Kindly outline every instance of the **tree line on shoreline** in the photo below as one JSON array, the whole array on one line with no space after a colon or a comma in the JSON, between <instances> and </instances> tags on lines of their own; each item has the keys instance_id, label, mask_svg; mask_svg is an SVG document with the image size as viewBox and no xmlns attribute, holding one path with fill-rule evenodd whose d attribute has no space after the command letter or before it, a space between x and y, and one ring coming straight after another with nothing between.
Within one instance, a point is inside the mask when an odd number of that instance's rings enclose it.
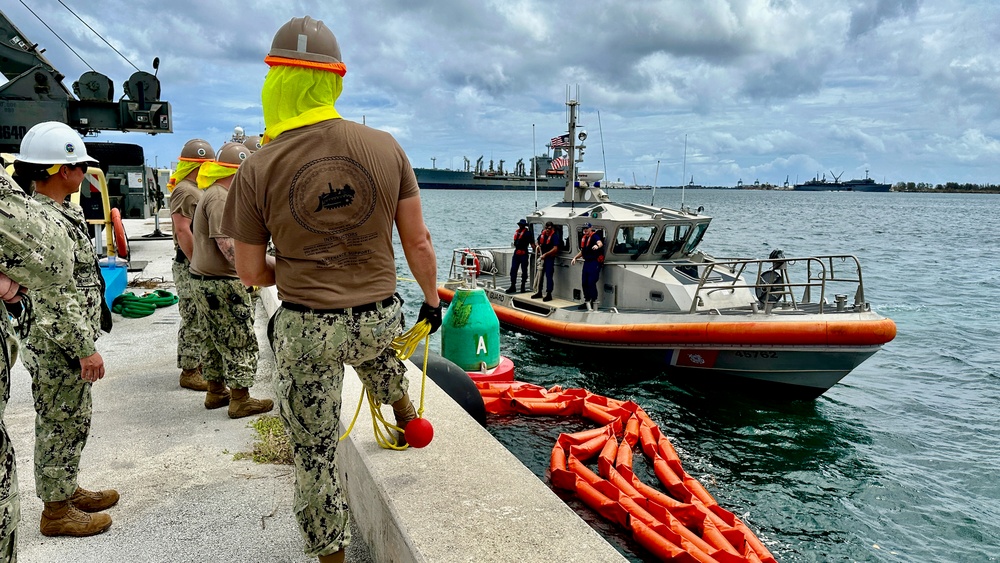
<instances>
[{"instance_id":1,"label":"tree line on shoreline","mask_svg":"<svg viewBox=\"0 0 1000 563\"><path fill-rule=\"evenodd\" d=\"M899 192L921 192L944 193L1000 193L1000 185L994 184L976 184L968 183L948 182L944 184L934 184L923 182L899 182L893 185L892 190Z\"/></svg>"}]
</instances>

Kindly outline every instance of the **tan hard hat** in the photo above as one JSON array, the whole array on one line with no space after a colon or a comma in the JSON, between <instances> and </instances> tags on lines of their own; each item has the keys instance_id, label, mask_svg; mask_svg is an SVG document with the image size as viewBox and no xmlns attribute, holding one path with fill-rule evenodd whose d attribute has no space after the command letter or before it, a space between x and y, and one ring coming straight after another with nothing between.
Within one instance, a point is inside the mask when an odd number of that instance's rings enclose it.
<instances>
[{"instance_id":1,"label":"tan hard hat","mask_svg":"<svg viewBox=\"0 0 1000 563\"><path fill-rule=\"evenodd\" d=\"M180 159L188 161L196 161L194 162L206 161L215 159L215 152L209 143L202 139L191 139L183 147L180 155Z\"/></svg>"},{"instance_id":2,"label":"tan hard hat","mask_svg":"<svg viewBox=\"0 0 1000 563\"><path fill-rule=\"evenodd\" d=\"M250 156L250 150L241 143L233 142L228 142L221 147L215 160L220 163L238 166Z\"/></svg>"},{"instance_id":3,"label":"tan hard hat","mask_svg":"<svg viewBox=\"0 0 1000 563\"><path fill-rule=\"evenodd\" d=\"M335 36L323 22L307 16L303 18L293 18L279 29L274 36L270 50L265 60L269 64L288 64L288 61L301 61L295 65L334 71L342 75L345 68L342 62L340 48Z\"/></svg>"},{"instance_id":4,"label":"tan hard hat","mask_svg":"<svg viewBox=\"0 0 1000 563\"><path fill-rule=\"evenodd\" d=\"M256 135L244 138L243 144L246 148L250 150L251 154L257 150L261 148L261 137Z\"/></svg>"}]
</instances>

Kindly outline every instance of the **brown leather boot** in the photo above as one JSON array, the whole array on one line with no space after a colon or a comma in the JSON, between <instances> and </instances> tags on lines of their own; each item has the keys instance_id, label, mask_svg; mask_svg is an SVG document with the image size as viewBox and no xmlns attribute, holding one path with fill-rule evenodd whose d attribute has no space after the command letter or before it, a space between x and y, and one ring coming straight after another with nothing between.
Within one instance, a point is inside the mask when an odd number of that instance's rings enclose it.
<instances>
[{"instance_id":1,"label":"brown leather boot","mask_svg":"<svg viewBox=\"0 0 1000 563\"><path fill-rule=\"evenodd\" d=\"M345 552L342 548L341 550L332 554L318 556L319 563L344 563L345 559Z\"/></svg>"},{"instance_id":2,"label":"brown leather boot","mask_svg":"<svg viewBox=\"0 0 1000 563\"><path fill-rule=\"evenodd\" d=\"M180 375L179 382L181 387L197 391L208 391L208 386L207 381L203 378L200 366L199 368L189 369L183 369Z\"/></svg>"},{"instance_id":3,"label":"brown leather boot","mask_svg":"<svg viewBox=\"0 0 1000 563\"><path fill-rule=\"evenodd\" d=\"M207 381L207 391L204 404L206 409L216 409L230 404L230 391L222 381Z\"/></svg>"},{"instance_id":4,"label":"brown leather boot","mask_svg":"<svg viewBox=\"0 0 1000 563\"><path fill-rule=\"evenodd\" d=\"M40 531L43 536L61 536L84 537L103 533L111 526L112 521L109 515L102 513L88 514L75 507L71 501L44 502L44 509L41 516Z\"/></svg>"},{"instance_id":5,"label":"brown leather boot","mask_svg":"<svg viewBox=\"0 0 1000 563\"><path fill-rule=\"evenodd\" d=\"M78 487L74 494L69 500L75 507L82 511L90 513L99 512L103 511L113 506L118 502L120 497L119 493L115 490L89 491Z\"/></svg>"},{"instance_id":6,"label":"brown leather boot","mask_svg":"<svg viewBox=\"0 0 1000 563\"><path fill-rule=\"evenodd\" d=\"M404 393L403 397L392 404L396 426L404 430L409 422L418 418L415 408L407 393ZM402 446L406 445L405 434L402 432L398 432L396 442L398 446Z\"/></svg>"},{"instance_id":7,"label":"brown leather boot","mask_svg":"<svg viewBox=\"0 0 1000 563\"><path fill-rule=\"evenodd\" d=\"M228 412L229 417L235 419L271 411L273 407L273 401L266 399L255 399L249 396L249 390L246 388L234 388L231 388L231 399Z\"/></svg>"}]
</instances>

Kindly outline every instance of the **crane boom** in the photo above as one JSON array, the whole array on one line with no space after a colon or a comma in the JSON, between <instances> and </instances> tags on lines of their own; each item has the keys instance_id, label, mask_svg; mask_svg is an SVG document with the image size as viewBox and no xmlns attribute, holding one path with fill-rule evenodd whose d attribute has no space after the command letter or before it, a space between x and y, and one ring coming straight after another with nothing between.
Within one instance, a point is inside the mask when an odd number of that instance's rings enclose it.
<instances>
[{"instance_id":1,"label":"crane boom","mask_svg":"<svg viewBox=\"0 0 1000 563\"><path fill-rule=\"evenodd\" d=\"M0 87L0 152L16 152L22 137L33 125L46 121L58 121L68 124L83 135L89 135L101 131L130 131L154 134L172 132L172 122L169 102L160 100L160 83L153 74L137 70L123 85L124 95L115 102L113 83L107 76L92 70L84 73L70 91L62 82L65 77L43 55L44 50L27 38L4 13L0 10L0 71L8 81Z\"/></svg>"}]
</instances>

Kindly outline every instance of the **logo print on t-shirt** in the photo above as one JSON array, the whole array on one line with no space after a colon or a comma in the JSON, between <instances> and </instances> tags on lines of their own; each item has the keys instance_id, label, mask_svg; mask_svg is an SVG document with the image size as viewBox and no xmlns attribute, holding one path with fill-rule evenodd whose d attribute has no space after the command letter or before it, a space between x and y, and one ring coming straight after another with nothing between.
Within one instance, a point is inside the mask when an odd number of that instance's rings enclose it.
<instances>
[{"instance_id":1,"label":"logo print on t-shirt","mask_svg":"<svg viewBox=\"0 0 1000 563\"><path fill-rule=\"evenodd\" d=\"M355 191L348 185L344 185L343 189L334 190L332 184L328 184L329 188L329 193L319 195L319 202L317 207L314 212L318 212L323 209L332 209L349 206L353 202Z\"/></svg>"},{"instance_id":2,"label":"logo print on t-shirt","mask_svg":"<svg viewBox=\"0 0 1000 563\"><path fill-rule=\"evenodd\" d=\"M290 209L295 220L303 229L320 234L335 234L347 232L360 226L370 218L374 211L376 203L376 190L374 179L361 164L348 157L334 156L314 160L304 165L294 176L289 191Z\"/></svg>"}]
</instances>

